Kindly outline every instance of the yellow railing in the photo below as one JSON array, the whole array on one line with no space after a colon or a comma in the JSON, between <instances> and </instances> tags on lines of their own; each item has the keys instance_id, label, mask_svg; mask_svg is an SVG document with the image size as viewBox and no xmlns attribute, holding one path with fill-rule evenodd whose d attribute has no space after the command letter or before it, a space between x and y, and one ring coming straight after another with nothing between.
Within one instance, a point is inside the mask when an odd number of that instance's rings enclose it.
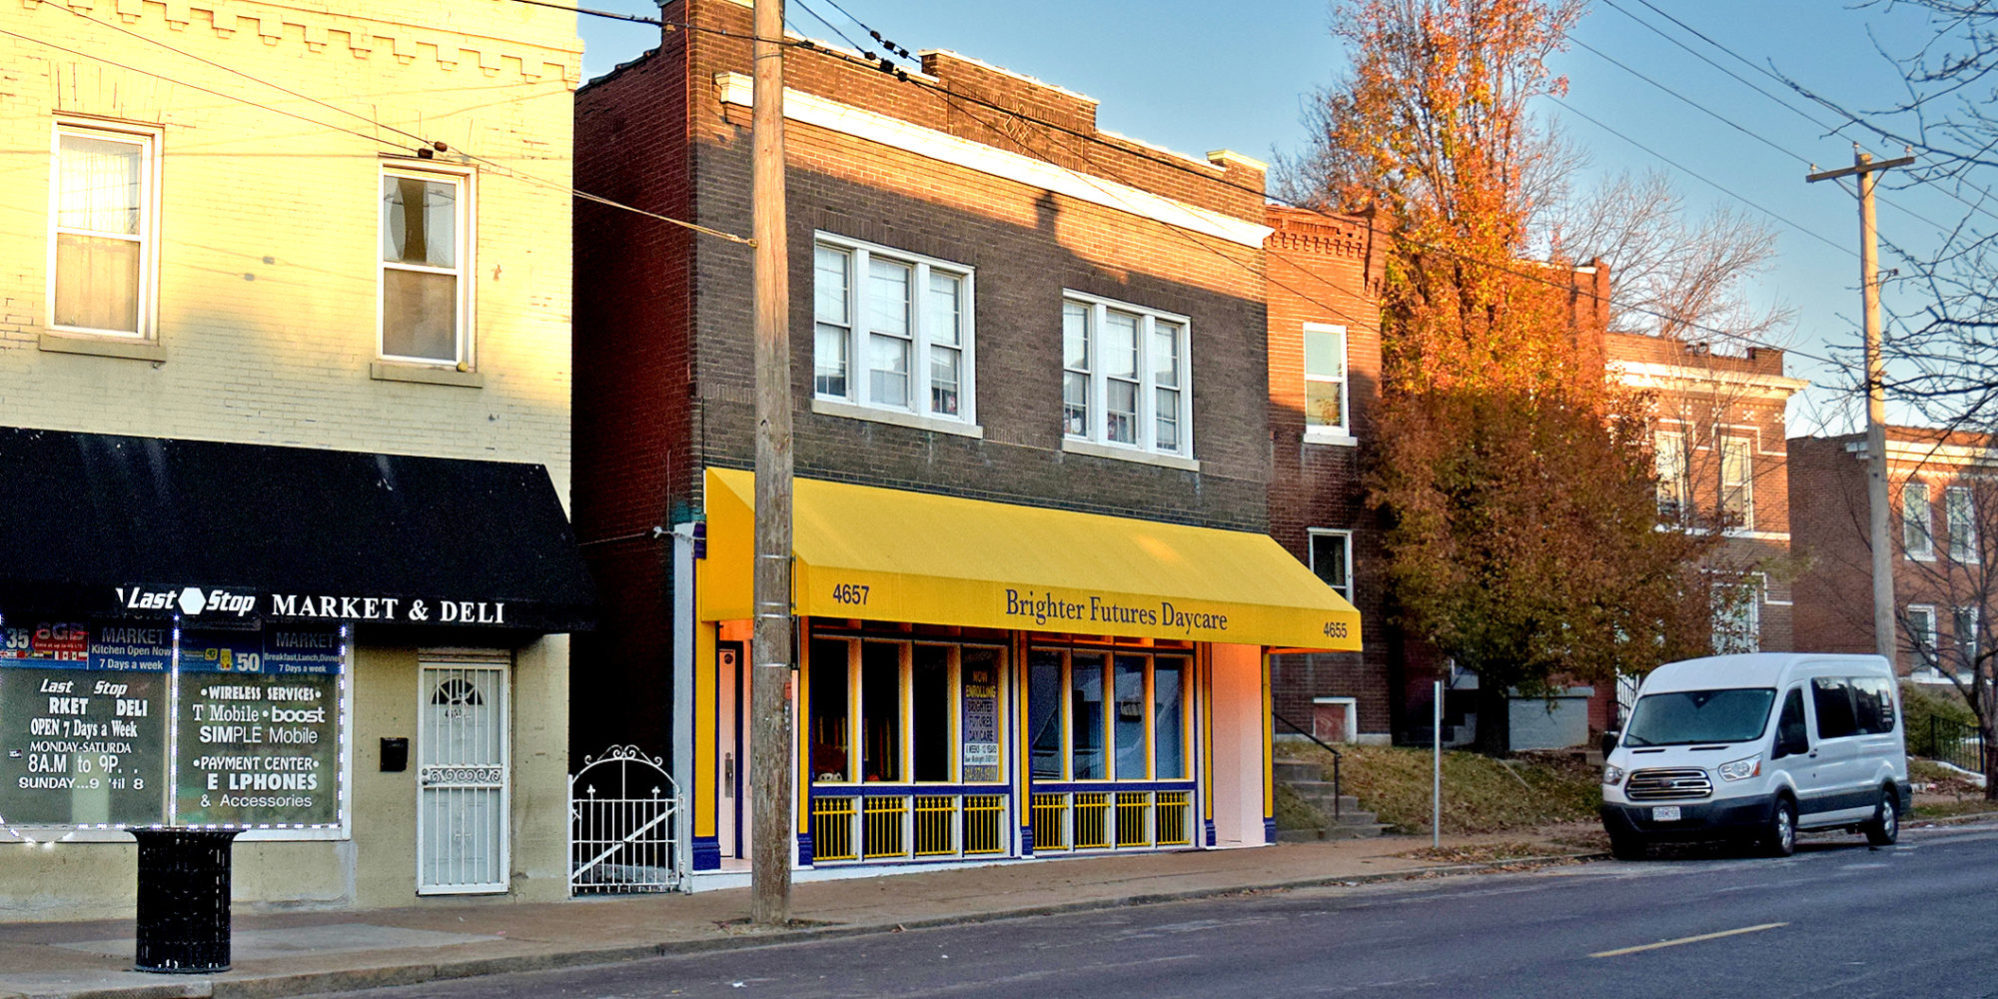
<instances>
[{"instance_id":1,"label":"yellow railing","mask_svg":"<svg viewBox=\"0 0 1998 999\"><path fill-rule=\"evenodd\" d=\"M923 857L952 855L957 852L953 840L956 811L956 798L946 795L919 795L914 798L914 820L915 830L914 855Z\"/></svg>"},{"instance_id":2,"label":"yellow railing","mask_svg":"<svg viewBox=\"0 0 1998 999\"><path fill-rule=\"evenodd\" d=\"M905 832L905 820L909 812L909 797L898 796L868 796L863 803L864 821L863 859L875 859L908 855Z\"/></svg>"},{"instance_id":3,"label":"yellow railing","mask_svg":"<svg viewBox=\"0 0 1998 999\"><path fill-rule=\"evenodd\" d=\"M812 796L813 863L1004 855L1009 851L1010 838L1006 833L1009 795L1002 794L862 794L817 793Z\"/></svg>"},{"instance_id":4,"label":"yellow railing","mask_svg":"<svg viewBox=\"0 0 1998 999\"><path fill-rule=\"evenodd\" d=\"M847 861L860 859L855 847L853 823L859 799L854 797L821 797L812 799L813 835L813 863L828 861Z\"/></svg>"},{"instance_id":5,"label":"yellow railing","mask_svg":"<svg viewBox=\"0 0 1998 999\"><path fill-rule=\"evenodd\" d=\"M966 795L963 800L963 824L962 851L967 855L990 855L1003 853L1005 841L1002 832L1002 822L1006 811L1004 795Z\"/></svg>"},{"instance_id":6,"label":"yellow railing","mask_svg":"<svg viewBox=\"0 0 1998 999\"><path fill-rule=\"evenodd\" d=\"M1036 853L1072 850L1131 849L1194 845L1191 791L1079 791L1075 792L1035 792L1030 799L1033 840Z\"/></svg>"}]
</instances>

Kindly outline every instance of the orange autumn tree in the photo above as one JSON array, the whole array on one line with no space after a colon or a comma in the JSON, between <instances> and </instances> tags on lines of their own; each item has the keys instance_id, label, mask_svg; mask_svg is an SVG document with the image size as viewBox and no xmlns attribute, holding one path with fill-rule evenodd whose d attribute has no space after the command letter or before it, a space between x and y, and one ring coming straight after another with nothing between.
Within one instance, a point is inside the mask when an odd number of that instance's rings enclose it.
<instances>
[{"instance_id":1,"label":"orange autumn tree","mask_svg":"<svg viewBox=\"0 0 1998 999\"><path fill-rule=\"evenodd\" d=\"M1378 457L1369 479L1370 501L1388 514L1388 573L1401 620L1457 664L1479 673L1478 747L1499 754L1509 746L1507 690L1536 696L1565 681L1599 682L1701 649L1705 621L1688 568L1709 539L1659 530L1643 400L1619 395L1604 377L1596 304L1572 268L1525 261L1534 213L1568 166L1557 141L1528 113L1531 98L1566 90L1545 64L1583 10L1579 0L1336 0L1333 28L1353 52L1349 79L1319 95L1315 148L1300 167L1323 207L1370 214L1391 239L1382 297L1382 394Z\"/></svg>"}]
</instances>

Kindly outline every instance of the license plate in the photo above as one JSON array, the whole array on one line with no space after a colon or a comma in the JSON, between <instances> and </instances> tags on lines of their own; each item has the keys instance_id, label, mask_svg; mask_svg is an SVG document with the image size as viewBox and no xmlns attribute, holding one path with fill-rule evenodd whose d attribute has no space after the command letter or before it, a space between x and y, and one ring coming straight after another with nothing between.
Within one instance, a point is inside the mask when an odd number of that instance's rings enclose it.
<instances>
[{"instance_id":1,"label":"license plate","mask_svg":"<svg viewBox=\"0 0 1998 999\"><path fill-rule=\"evenodd\" d=\"M1652 809L1652 819L1659 822L1676 821L1681 820L1681 808L1677 806L1657 806Z\"/></svg>"}]
</instances>

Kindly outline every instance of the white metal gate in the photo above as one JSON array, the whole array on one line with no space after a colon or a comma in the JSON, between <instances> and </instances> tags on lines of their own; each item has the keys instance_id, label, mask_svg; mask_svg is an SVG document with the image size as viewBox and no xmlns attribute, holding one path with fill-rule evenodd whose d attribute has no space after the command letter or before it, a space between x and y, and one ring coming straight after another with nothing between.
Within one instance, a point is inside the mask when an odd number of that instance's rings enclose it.
<instances>
[{"instance_id":1,"label":"white metal gate","mask_svg":"<svg viewBox=\"0 0 1998 999\"><path fill-rule=\"evenodd\" d=\"M676 783L664 768L663 758L648 756L634 745L612 747L600 757L584 757L583 766L570 779L570 890L572 894L668 891L680 886L683 871L684 809Z\"/></svg>"},{"instance_id":2,"label":"white metal gate","mask_svg":"<svg viewBox=\"0 0 1998 999\"><path fill-rule=\"evenodd\" d=\"M508 890L509 743L508 668L504 662L425 662L421 665L418 777L418 889L421 894L486 893Z\"/></svg>"}]
</instances>

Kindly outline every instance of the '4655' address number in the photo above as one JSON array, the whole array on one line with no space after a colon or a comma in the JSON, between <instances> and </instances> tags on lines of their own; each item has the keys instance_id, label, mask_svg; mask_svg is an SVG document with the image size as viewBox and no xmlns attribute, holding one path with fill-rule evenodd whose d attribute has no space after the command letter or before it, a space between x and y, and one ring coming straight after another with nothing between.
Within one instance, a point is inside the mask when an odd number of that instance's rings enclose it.
<instances>
[{"instance_id":1,"label":"'4655' address number","mask_svg":"<svg viewBox=\"0 0 1998 999\"><path fill-rule=\"evenodd\" d=\"M867 604L870 586L861 584L836 584L832 590L832 599L837 603L855 606L863 606Z\"/></svg>"},{"instance_id":2,"label":"'4655' address number","mask_svg":"<svg viewBox=\"0 0 1998 999\"><path fill-rule=\"evenodd\" d=\"M1340 621L1329 621L1323 625L1323 633L1326 637L1335 638L1345 638L1348 634L1348 626L1346 622Z\"/></svg>"}]
</instances>

